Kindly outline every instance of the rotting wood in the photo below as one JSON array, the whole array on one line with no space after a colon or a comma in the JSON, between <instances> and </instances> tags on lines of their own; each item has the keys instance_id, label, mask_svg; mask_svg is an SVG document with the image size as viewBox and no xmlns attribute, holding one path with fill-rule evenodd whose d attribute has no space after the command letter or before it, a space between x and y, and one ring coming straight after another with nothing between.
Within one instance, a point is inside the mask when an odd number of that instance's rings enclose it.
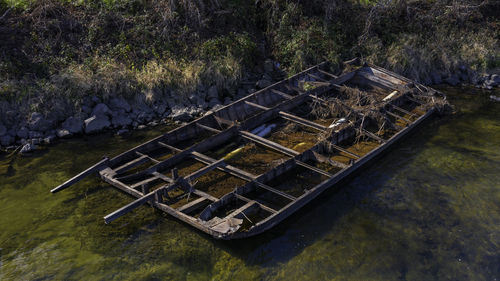
<instances>
[{"instance_id":1,"label":"rotting wood","mask_svg":"<svg viewBox=\"0 0 500 281\"><path fill-rule=\"evenodd\" d=\"M104 181L138 199L105 217L105 223L109 222L144 204L149 204L217 238L228 239L247 237L263 232L280 222L326 189L369 162L433 113L436 100L443 102L445 97L438 97L432 88L419 87L420 93L404 92L406 88L411 89L410 80L378 67L369 65L338 76L325 72L321 68L328 69L327 63L322 63L250 95L207 115L142 144L111 159L103 160L51 191L57 192L93 173L98 173ZM268 163L269 169L259 176L227 164L223 159L213 159L205 154L237 137L242 137L277 152L283 156L274 163ZM318 130L318 143L301 153L248 132L279 117ZM334 131L316 123L287 112L312 99L325 105L340 105L356 115L349 115L349 124ZM327 178L319 184L306 190L301 196L297 197L265 184L296 167L302 167ZM205 180L203 175L216 169L246 182L218 198L196 188L196 182ZM378 99L396 89L401 92L384 102L357 103L352 107L344 103L338 95L340 88L345 86L362 88L367 86L383 89L390 92L376 94ZM382 143L361 156L339 146L340 142L349 145L354 144L353 138L357 131ZM244 197L249 191L268 196L267 191L287 200L276 210L258 201ZM190 158L207 165L184 177L178 175L176 166ZM385 131L383 138L364 129L362 120L370 116L380 130L389 124L400 131ZM334 149L353 158L347 166L319 153L326 148ZM399 110L405 99L415 99L425 113L419 116ZM223 218L214 217L218 209L226 207L238 198L246 204L234 210ZM313 165L310 161L326 163L338 169L334 175ZM156 150L169 149L173 154L160 162ZM198 197L175 209L172 204L192 195ZM416 118L413 122L387 110L392 108ZM407 124L404 128L389 121L389 116L402 120ZM202 130L210 131L213 135L200 140L196 139ZM315 84L309 90L296 88L303 82ZM193 145L184 149L178 149L187 140L194 140ZM124 173L136 167L137 173ZM265 210L257 216L249 216L260 210ZM282 92L286 88L297 93ZM164 175L172 170L172 178ZM317 81L308 81L307 76ZM248 220L242 229L243 220ZM200 217L194 216L201 210ZM359 90L365 96L370 94ZM141 165L148 162L153 165Z\"/></svg>"}]
</instances>

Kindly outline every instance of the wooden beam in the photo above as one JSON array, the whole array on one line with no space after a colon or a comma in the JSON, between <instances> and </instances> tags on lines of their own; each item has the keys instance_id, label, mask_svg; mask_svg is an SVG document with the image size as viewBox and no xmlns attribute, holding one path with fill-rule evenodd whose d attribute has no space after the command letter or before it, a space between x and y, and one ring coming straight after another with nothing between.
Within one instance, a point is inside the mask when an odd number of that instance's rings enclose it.
<instances>
[{"instance_id":1,"label":"wooden beam","mask_svg":"<svg viewBox=\"0 0 500 281\"><path fill-rule=\"evenodd\" d=\"M202 176L207 173L221 166L222 166L226 165L224 161L224 159L220 159L196 171L185 177L185 179L189 182L190 182L197 178Z\"/></svg>"},{"instance_id":2,"label":"wooden beam","mask_svg":"<svg viewBox=\"0 0 500 281\"><path fill-rule=\"evenodd\" d=\"M131 211L141 206L149 201L154 200L157 192L159 190L155 190L132 202L113 212L105 216L104 219L105 223L108 224L113 221Z\"/></svg>"},{"instance_id":3,"label":"wooden beam","mask_svg":"<svg viewBox=\"0 0 500 281\"><path fill-rule=\"evenodd\" d=\"M411 121L405 118L391 112L387 110L385 112L391 116L392 116L398 119L402 120L407 123L409 124L413 123Z\"/></svg>"},{"instance_id":4,"label":"wooden beam","mask_svg":"<svg viewBox=\"0 0 500 281\"><path fill-rule=\"evenodd\" d=\"M154 176L149 178L148 178L144 180L138 182L129 186L132 188L136 188L139 187L143 185L146 185L154 181L159 179L158 177Z\"/></svg>"},{"instance_id":5,"label":"wooden beam","mask_svg":"<svg viewBox=\"0 0 500 281\"><path fill-rule=\"evenodd\" d=\"M333 175L325 171L315 167L307 164L303 162L296 160L295 159L295 163L298 165L313 171L317 173L321 174L329 178L333 177Z\"/></svg>"},{"instance_id":6,"label":"wooden beam","mask_svg":"<svg viewBox=\"0 0 500 281\"><path fill-rule=\"evenodd\" d=\"M381 137L378 136L373 133L366 130L367 129L362 129L362 134L363 134L379 142L384 143L386 142L386 140L381 138Z\"/></svg>"},{"instance_id":7,"label":"wooden beam","mask_svg":"<svg viewBox=\"0 0 500 281\"><path fill-rule=\"evenodd\" d=\"M219 133L222 131L208 126L203 125L199 123L196 123L196 126L205 130L215 133Z\"/></svg>"},{"instance_id":8,"label":"wooden beam","mask_svg":"<svg viewBox=\"0 0 500 281\"><path fill-rule=\"evenodd\" d=\"M173 183L175 181L169 177L168 177L165 175L156 171L155 171L150 174L154 175L157 178L169 183Z\"/></svg>"},{"instance_id":9,"label":"wooden beam","mask_svg":"<svg viewBox=\"0 0 500 281\"><path fill-rule=\"evenodd\" d=\"M278 190L262 183L257 181L254 181L254 182L257 186L267 190L278 195L279 195L292 201L295 201L297 198L284 192Z\"/></svg>"},{"instance_id":10,"label":"wooden beam","mask_svg":"<svg viewBox=\"0 0 500 281\"><path fill-rule=\"evenodd\" d=\"M183 150L177 148L173 146L167 144L160 141L157 142L157 143L162 146L171 150L174 152L179 153L183 151Z\"/></svg>"},{"instance_id":11,"label":"wooden beam","mask_svg":"<svg viewBox=\"0 0 500 281\"><path fill-rule=\"evenodd\" d=\"M232 175L247 181L253 181L257 176L242 170L230 165L226 165L224 166L220 166L216 168L220 170L228 173ZM206 164L210 164L216 162L216 160L198 152L192 152L192 157L196 160Z\"/></svg>"},{"instance_id":12,"label":"wooden beam","mask_svg":"<svg viewBox=\"0 0 500 281\"><path fill-rule=\"evenodd\" d=\"M271 213L272 214L277 213L278 211L263 204L257 201L254 202L256 202L259 206L261 208L266 211ZM255 200L252 200L241 195L236 193L233 194L239 199L243 201L248 202L254 201Z\"/></svg>"},{"instance_id":13,"label":"wooden beam","mask_svg":"<svg viewBox=\"0 0 500 281\"><path fill-rule=\"evenodd\" d=\"M335 149L345 153L358 159L362 157L349 151L343 148L332 143L330 143L329 146L333 147Z\"/></svg>"},{"instance_id":14,"label":"wooden beam","mask_svg":"<svg viewBox=\"0 0 500 281\"><path fill-rule=\"evenodd\" d=\"M150 161L148 157L145 155L143 155L139 157L120 166L114 169L117 174L120 174L125 172L133 168L149 161Z\"/></svg>"},{"instance_id":15,"label":"wooden beam","mask_svg":"<svg viewBox=\"0 0 500 281\"><path fill-rule=\"evenodd\" d=\"M286 119L299 124L318 130L323 132L324 131L328 128L326 127L321 125L303 118L299 117L289 113L282 111L280 111L279 114L282 118Z\"/></svg>"},{"instance_id":16,"label":"wooden beam","mask_svg":"<svg viewBox=\"0 0 500 281\"><path fill-rule=\"evenodd\" d=\"M294 157L300 154L300 153L296 151L283 146L277 143L273 142L261 137L251 133L247 131L240 131L240 133L243 137L267 147L284 154L289 156Z\"/></svg>"},{"instance_id":17,"label":"wooden beam","mask_svg":"<svg viewBox=\"0 0 500 281\"><path fill-rule=\"evenodd\" d=\"M418 100L407 95L405 97L409 100L420 105L424 105L425 103Z\"/></svg>"},{"instance_id":18,"label":"wooden beam","mask_svg":"<svg viewBox=\"0 0 500 281\"><path fill-rule=\"evenodd\" d=\"M199 198L194 200L176 209L180 212L187 213L189 213L199 208L205 204L208 204L209 202L213 202L205 197L201 197Z\"/></svg>"},{"instance_id":19,"label":"wooden beam","mask_svg":"<svg viewBox=\"0 0 500 281\"><path fill-rule=\"evenodd\" d=\"M330 82L326 79L324 79L318 76L311 73L307 73L307 75L314 79L324 82Z\"/></svg>"},{"instance_id":20,"label":"wooden beam","mask_svg":"<svg viewBox=\"0 0 500 281\"><path fill-rule=\"evenodd\" d=\"M349 167L349 166L343 163L330 159L330 158L319 153L314 151L312 151L314 155L314 156L317 160L318 161L324 163L324 162L328 163L333 166L336 167L343 169Z\"/></svg>"},{"instance_id":21,"label":"wooden beam","mask_svg":"<svg viewBox=\"0 0 500 281\"><path fill-rule=\"evenodd\" d=\"M292 90L298 93L298 94L302 94L306 92L307 91L305 91L294 86L288 84L284 84L284 85L287 89Z\"/></svg>"},{"instance_id":22,"label":"wooden beam","mask_svg":"<svg viewBox=\"0 0 500 281\"><path fill-rule=\"evenodd\" d=\"M106 157L94 165L70 179L65 182L62 184L51 190L51 193L55 193L67 188L83 179L89 175L93 173L97 172L105 168L109 162L109 158Z\"/></svg>"},{"instance_id":23,"label":"wooden beam","mask_svg":"<svg viewBox=\"0 0 500 281\"><path fill-rule=\"evenodd\" d=\"M225 119L221 117L219 117L214 114L213 116L218 123L220 124L224 124L228 126L233 126L235 123L236 122Z\"/></svg>"},{"instance_id":24,"label":"wooden beam","mask_svg":"<svg viewBox=\"0 0 500 281\"><path fill-rule=\"evenodd\" d=\"M254 103L249 101L245 101L245 103L253 107L260 108L258 109L265 110L270 110L270 108L263 106L259 104Z\"/></svg>"},{"instance_id":25,"label":"wooden beam","mask_svg":"<svg viewBox=\"0 0 500 281\"><path fill-rule=\"evenodd\" d=\"M136 154L139 156L144 156L148 158L149 158L149 160L155 163L157 163L161 162L152 157L146 154L142 153L138 151L136 151Z\"/></svg>"},{"instance_id":26,"label":"wooden beam","mask_svg":"<svg viewBox=\"0 0 500 281\"><path fill-rule=\"evenodd\" d=\"M417 118L419 117L415 114L404 109L392 104L389 105L391 106L397 110L404 113L416 118Z\"/></svg>"},{"instance_id":27,"label":"wooden beam","mask_svg":"<svg viewBox=\"0 0 500 281\"><path fill-rule=\"evenodd\" d=\"M326 71L322 70L318 68L317 70L323 74L328 76L334 79L336 79L339 77Z\"/></svg>"},{"instance_id":28,"label":"wooden beam","mask_svg":"<svg viewBox=\"0 0 500 281\"><path fill-rule=\"evenodd\" d=\"M294 97L290 95L278 90L274 89L270 89L271 91L272 92L281 96L285 98L286 99L291 99Z\"/></svg>"}]
</instances>

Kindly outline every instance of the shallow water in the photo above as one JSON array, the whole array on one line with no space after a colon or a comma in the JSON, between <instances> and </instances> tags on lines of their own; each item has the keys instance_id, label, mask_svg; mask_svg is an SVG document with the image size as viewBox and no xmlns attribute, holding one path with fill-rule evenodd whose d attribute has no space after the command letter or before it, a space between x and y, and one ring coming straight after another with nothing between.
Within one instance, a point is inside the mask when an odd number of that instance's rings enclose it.
<instances>
[{"instance_id":1,"label":"shallow water","mask_svg":"<svg viewBox=\"0 0 500 281\"><path fill-rule=\"evenodd\" d=\"M366 170L322 196L276 227L261 236L239 241L218 241L149 207L142 207L106 226L102 217L129 202L133 199L92 177L56 195L48 191L106 155L112 156L158 134L158 129L140 132L128 137L102 136L63 142L31 157L15 159L10 169L7 164L11 159L0 158L0 256L0 280L7 280L156 280L448 280L500 280L500 104L488 100L489 93L481 93L472 88L459 89L443 89L458 112L450 117L430 120Z\"/></svg>"}]
</instances>

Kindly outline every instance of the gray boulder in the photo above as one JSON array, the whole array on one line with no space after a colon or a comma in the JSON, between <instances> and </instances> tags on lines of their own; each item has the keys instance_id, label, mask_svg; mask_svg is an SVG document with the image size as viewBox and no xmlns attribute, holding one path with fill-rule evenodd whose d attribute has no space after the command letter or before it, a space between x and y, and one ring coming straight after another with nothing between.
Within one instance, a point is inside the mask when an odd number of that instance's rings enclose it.
<instances>
[{"instance_id":1,"label":"gray boulder","mask_svg":"<svg viewBox=\"0 0 500 281\"><path fill-rule=\"evenodd\" d=\"M30 131L29 134L29 138L31 139L36 138L40 138L44 135L42 133L35 131Z\"/></svg>"},{"instance_id":2,"label":"gray boulder","mask_svg":"<svg viewBox=\"0 0 500 281\"><path fill-rule=\"evenodd\" d=\"M54 135L50 135L46 137L43 140L44 143L47 144L51 144L55 142L56 138L56 136Z\"/></svg>"},{"instance_id":3,"label":"gray boulder","mask_svg":"<svg viewBox=\"0 0 500 281\"><path fill-rule=\"evenodd\" d=\"M219 96L218 91L216 86L214 85L215 86L211 86L208 90L208 92L206 98L209 100L214 98L218 98Z\"/></svg>"},{"instance_id":4,"label":"gray boulder","mask_svg":"<svg viewBox=\"0 0 500 281\"><path fill-rule=\"evenodd\" d=\"M171 118L175 121L187 122L188 121L192 119L192 116L189 111L185 108L180 108L182 109L175 108L175 111L173 108L170 117Z\"/></svg>"},{"instance_id":5,"label":"gray boulder","mask_svg":"<svg viewBox=\"0 0 500 281\"><path fill-rule=\"evenodd\" d=\"M127 114L121 113L120 114L114 115L112 118L111 122L113 126L118 127L125 127L131 125L133 121Z\"/></svg>"},{"instance_id":6,"label":"gray boulder","mask_svg":"<svg viewBox=\"0 0 500 281\"><path fill-rule=\"evenodd\" d=\"M69 130L65 129L56 129L56 133L57 137L62 138L68 138L72 136L71 132Z\"/></svg>"},{"instance_id":7,"label":"gray boulder","mask_svg":"<svg viewBox=\"0 0 500 281\"><path fill-rule=\"evenodd\" d=\"M119 131L118 129L117 135L123 135L128 133L130 131L126 129L120 129Z\"/></svg>"},{"instance_id":8,"label":"gray boulder","mask_svg":"<svg viewBox=\"0 0 500 281\"><path fill-rule=\"evenodd\" d=\"M24 139L28 138L29 134L29 130L27 128L23 127L17 131L17 136L22 139Z\"/></svg>"},{"instance_id":9,"label":"gray boulder","mask_svg":"<svg viewBox=\"0 0 500 281\"><path fill-rule=\"evenodd\" d=\"M211 108L217 105L221 104L220 100L216 98L214 98L210 100L208 106L210 108Z\"/></svg>"},{"instance_id":10,"label":"gray boulder","mask_svg":"<svg viewBox=\"0 0 500 281\"><path fill-rule=\"evenodd\" d=\"M68 117L62 124L62 128L68 131L73 134L78 134L82 132L83 128L83 119L81 119L77 117Z\"/></svg>"},{"instance_id":11,"label":"gray boulder","mask_svg":"<svg viewBox=\"0 0 500 281\"><path fill-rule=\"evenodd\" d=\"M95 116L102 115L106 115L111 113L111 111L108 107L108 106L102 103L98 103L94 108L92 112L92 115L97 115Z\"/></svg>"},{"instance_id":12,"label":"gray boulder","mask_svg":"<svg viewBox=\"0 0 500 281\"><path fill-rule=\"evenodd\" d=\"M270 80L266 79L261 79L257 81L255 86L259 89L262 89L267 87L273 84L272 83Z\"/></svg>"},{"instance_id":13,"label":"gray boulder","mask_svg":"<svg viewBox=\"0 0 500 281\"><path fill-rule=\"evenodd\" d=\"M27 143L21 148L20 153L23 154L31 152L36 149L36 145L29 143Z\"/></svg>"},{"instance_id":14,"label":"gray boulder","mask_svg":"<svg viewBox=\"0 0 500 281\"><path fill-rule=\"evenodd\" d=\"M109 105L111 109L116 111L117 110L123 109L125 112L129 112L131 111L131 107L130 105L124 98L120 97L115 97L109 100Z\"/></svg>"},{"instance_id":15,"label":"gray boulder","mask_svg":"<svg viewBox=\"0 0 500 281\"><path fill-rule=\"evenodd\" d=\"M93 115L93 116L89 118L84 121L85 125L85 133L88 134L96 133L100 131L110 127L111 124L108 117L104 115Z\"/></svg>"},{"instance_id":16,"label":"gray boulder","mask_svg":"<svg viewBox=\"0 0 500 281\"><path fill-rule=\"evenodd\" d=\"M35 112L33 114L32 112L30 119L28 123L31 130L37 131L41 132L49 130L52 126L52 122L51 122L44 117L41 113Z\"/></svg>"}]
</instances>

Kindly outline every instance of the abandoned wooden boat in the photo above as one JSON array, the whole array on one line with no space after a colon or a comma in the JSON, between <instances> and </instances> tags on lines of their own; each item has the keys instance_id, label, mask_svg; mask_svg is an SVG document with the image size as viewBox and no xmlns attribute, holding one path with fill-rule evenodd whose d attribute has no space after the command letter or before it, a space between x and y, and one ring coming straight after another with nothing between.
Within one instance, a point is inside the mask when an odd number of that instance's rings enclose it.
<instances>
[{"instance_id":1,"label":"abandoned wooden boat","mask_svg":"<svg viewBox=\"0 0 500 281\"><path fill-rule=\"evenodd\" d=\"M55 193L68 187L92 173L98 173L104 181L136 198L133 202L105 216L105 223L109 223L142 205L149 204L217 238L232 239L253 236L274 226L323 192L374 158L436 111L440 105L446 104L444 95L435 90L412 81L379 67L366 64L357 68L349 66L352 71L337 75L332 74L329 63L325 62L265 88L207 115L162 135L110 159L106 158L51 191Z\"/></svg>"}]
</instances>

